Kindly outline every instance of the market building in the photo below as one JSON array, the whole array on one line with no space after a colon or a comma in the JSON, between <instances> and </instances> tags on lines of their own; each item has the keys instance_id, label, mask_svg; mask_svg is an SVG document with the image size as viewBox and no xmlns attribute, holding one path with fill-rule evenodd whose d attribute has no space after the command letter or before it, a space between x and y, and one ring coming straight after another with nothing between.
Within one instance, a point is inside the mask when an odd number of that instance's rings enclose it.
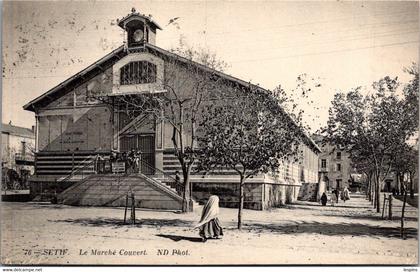
<instances>
[{"instance_id":1,"label":"market building","mask_svg":"<svg viewBox=\"0 0 420 272\"><path fill-rule=\"evenodd\" d=\"M172 128L165 118L159 118L145 111L132 115L126 114L129 106L124 98L148 95L164 95L169 91L166 82L171 81L175 84L194 80L184 67L193 66L199 76L211 74L210 78L223 82L223 89L227 95L239 89L245 91L250 88L262 88L182 57L156 46L156 36L161 27L148 16L141 14L133 9L130 14L118 21L118 26L125 30L126 36L122 46L116 49L91 65L25 105L24 109L36 113L36 141L35 174L31 181L31 194L35 197L56 195L60 203L75 205L90 205L123 206L127 192L135 192L137 201L136 205L147 208L168 209L180 209L182 202L182 193L177 183L176 171L180 171L180 164L174 153L174 147L172 141ZM305 136L300 147L303 156L299 162L292 162L284 164L276 177L268 175L256 175L245 183L245 207L259 210L295 201L298 196L305 199L304 184L318 184L318 156L320 149L310 137ZM221 169L210 173L199 173L193 172L191 180L192 198L198 202L204 201L211 194L219 194L221 206L232 207L237 205L239 182L237 174L226 169ZM117 154L138 151L141 156L138 172L127 174L126 164L113 157ZM189 92L188 86L180 87L182 91ZM93 95L102 99L92 99Z\"/></svg>"}]
</instances>

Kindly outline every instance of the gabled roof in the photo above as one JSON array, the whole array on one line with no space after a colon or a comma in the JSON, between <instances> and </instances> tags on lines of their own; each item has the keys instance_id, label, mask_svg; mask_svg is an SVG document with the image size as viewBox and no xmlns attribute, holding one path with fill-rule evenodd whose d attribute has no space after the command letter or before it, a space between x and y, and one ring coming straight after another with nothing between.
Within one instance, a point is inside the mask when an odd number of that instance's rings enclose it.
<instances>
[{"instance_id":1,"label":"gabled roof","mask_svg":"<svg viewBox=\"0 0 420 272\"><path fill-rule=\"evenodd\" d=\"M33 111L38 107L46 104L66 94L72 90L76 84L81 84L80 82L87 80L101 72L102 72L127 54L126 50L124 50L124 46L121 46L114 50L102 58L76 74L64 81L47 92L28 103L22 107L26 110ZM146 43L144 47L151 51L154 51L167 57L174 58L180 62L191 63L195 65L204 71L221 77L228 81L235 83L246 88L253 88L260 91L269 92L268 90L240 79L216 70L204 65L153 45ZM321 150L318 146L309 136L304 130L302 132L307 140L309 145L319 152L321 152ZM290 117L291 122L297 125L295 121L280 107L283 112Z\"/></svg>"},{"instance_id":2,"label":"gabled roof","mask_svg":"<svg viewBox=\"0 0 420 272\"><path fill-rule=\"evenodd\" d=\"M15 126L14 126L10 124L6 124L2 123L1 129L2 133L6 133L11 135L20 136L31 138L35 138L34 132L32 129L23 127Z\"/></svg>"},{"instance_id":3,"label":"gabled roof","mask_svg":"<svg viewBox=\"0 0 420 272\"><path fill-rule=\"evenodd\" d=\"M76 74L72 76L35 99L23 106L24 110L35 111L38 105L45 104L42 102L51 102L55 98L65 95L69 91L67 87L78 80L88 79L89 74L96 71L102 71L105 69L104 64L110 61L110 65L112 65L128 53L124 50L124 46L121 46L114 50L102 58L95 62ZM205 71L210 72L242 86L248 88L252 87L253 88L266 91L268 91L258 86L221 72L173 53L153 45L149 44L145 44L146 48L153 50L165 56L175 58L179 61L186 63L192 63Z\"/></svg>"},{"instance_id":4,"label":"gabled roof","mask_svg":"<svg viewBox=\"0 0 420 272\"><path fill-rule=\"evenodd\" d=\"M30 111L35 111L37 107L44 105L46 102L50 102L62 96L72 90L67 90L67 87L73 83L87 78L93 72L97 70L102 71L104 70L104 64L110 61L114 63L123 56L120 55L124 54L124 46L120 46L120 47L114 50L97 61L76 74L67 79L40 96L34 99L28 103L23 106L24 109Z\"/></svg>"},{"instance_id":5,"label":"gabled roof","mask_svg":"<svg viewBox=\"0 0 420 272\"><path fill-rule=\"evenodd\" d=\"M145 21L156 28L160 30L162 30L162 29L157 23L152 20L150 16L147 16L134 11L130 14L129 14L118 21L118 26L124 28L124 24L132 20L136 19L140 19Z\"/></svg>"}]
</instances>

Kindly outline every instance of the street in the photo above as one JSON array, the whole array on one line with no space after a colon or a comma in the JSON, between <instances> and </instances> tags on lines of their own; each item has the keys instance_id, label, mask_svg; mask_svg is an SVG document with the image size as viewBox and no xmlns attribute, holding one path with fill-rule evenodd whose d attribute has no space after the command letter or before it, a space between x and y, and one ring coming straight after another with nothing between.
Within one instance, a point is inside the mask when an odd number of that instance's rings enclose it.
<instances>
[{"instance_id":1,"label":"street","mask_svg":"<svg viewBox=\"0 0 420 272\"><path fill-rule=\"evenodd\" d=\"M78 207L40 203L32 203L2 202L2 263L27 264L228 264L416 264L418 255L417 232L417 208L407 205L406 214L407 240L399 238L399 219L402 202L394 200L393 221L381 220L381 214L375 213L373 208L363 195L352 195L351 201L337 203L333 208L329 203L325 208L318 203L300 201L295 204L266 211L243 210L244 225L241 231L236 229L237 209L220 208L220 220L224 228L224 239L201 242L197 231L191 228L199 220L202 206L192 213L184 214L166 211L136 210L137 225L123 225L124 208Z\"/></svg>"}]
</instances>

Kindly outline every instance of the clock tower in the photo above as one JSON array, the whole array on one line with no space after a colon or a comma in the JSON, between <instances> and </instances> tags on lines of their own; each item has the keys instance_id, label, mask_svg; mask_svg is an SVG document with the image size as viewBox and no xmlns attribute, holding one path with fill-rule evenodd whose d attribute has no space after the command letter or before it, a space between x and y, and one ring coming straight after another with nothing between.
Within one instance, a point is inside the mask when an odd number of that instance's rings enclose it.
<instances>
[{"instance_id":1,"label":"clock tower","mask_svg":"<svg viewBox=\"0 0 420 272\"><path fill-rule=\"evenodd\" d=\"M117 21L119 26L125 30L126 34L126 47L128 50L137 48L141 47L146 43L150 44L155 45L156 35L156 29L163 30L157 23L152 20L151 15L147 16L138 12L133 7L131 14L129 14L125 17Z\"/></svg>"}]
</instances>

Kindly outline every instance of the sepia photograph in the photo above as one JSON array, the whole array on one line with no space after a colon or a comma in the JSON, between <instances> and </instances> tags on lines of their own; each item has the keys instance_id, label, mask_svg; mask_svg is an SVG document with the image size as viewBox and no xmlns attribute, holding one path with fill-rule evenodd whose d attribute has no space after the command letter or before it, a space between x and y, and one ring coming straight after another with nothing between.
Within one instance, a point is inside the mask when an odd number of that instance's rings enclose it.
<instances>
[{"instance_id":1,"label":"sepia photograph","mask_svg":"<svg viewBox=\"0 0 420 272\"><path fill-rule=\"evenodd\" d=\"M419 124L419 1L244 1L200 1L6 1L2 1L1 200L1 265L5 267L20 266L160 266L164 265L235 266L240 265L307 266L398 266L418 270Z\"/></svg>"}]
</instances>

